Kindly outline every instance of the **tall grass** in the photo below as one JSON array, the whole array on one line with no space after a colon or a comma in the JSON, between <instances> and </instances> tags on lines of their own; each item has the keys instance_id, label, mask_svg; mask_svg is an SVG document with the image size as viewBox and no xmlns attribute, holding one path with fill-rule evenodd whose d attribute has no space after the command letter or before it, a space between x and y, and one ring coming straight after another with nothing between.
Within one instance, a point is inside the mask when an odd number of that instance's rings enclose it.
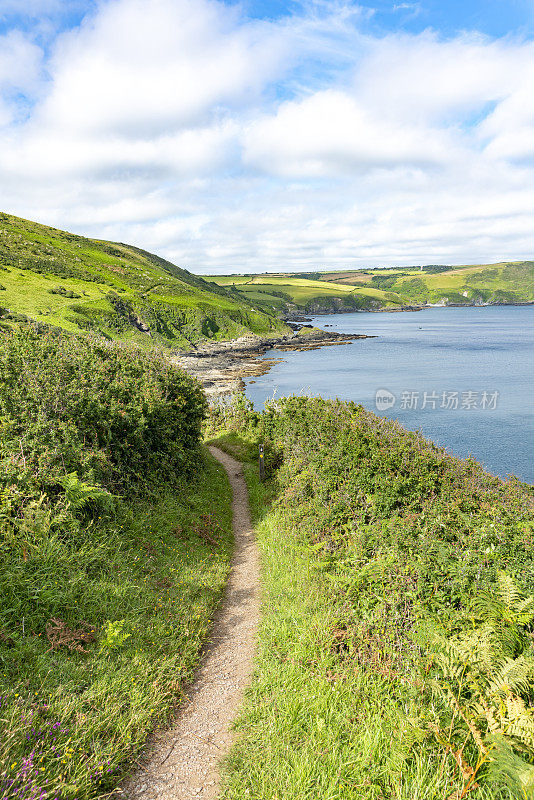
<instances>
[{"instance_id":1,"label":"tall grass","mask_svg":"<svg viewBox=\"0 0 534 800\"><path fill-rule=\"evenodd\" d=\"M155 725L166 718L180 701L183 686L192 677L217 599L225 583L231 550L231 493L224 471L199 445L205 400L198 384L157 357L72 337L23 329L5 334L0 342L0 411L2 430L0 449L0 797L21 800L82 800L108 793Z\"/></svg>"},{"instance_id":2,"label":"tall grass","mask_svg":"<svg viewBox=\"0 0 534 800\"><path fill-rule=\"evenodd\" d=\"M262 415L253 411L242 398L231 408L214 410L211 430L223 425L230 429L229 447L237 432L250 444L264 441L277 499L258 529L264 568L264 615L257 675L240 726L241 736L229 766L226 797L297 798L500 798L534 796L534 677L533 624L528 612L534 600L523 595L516 582L531 594L534 588L533 487L492 477L473 460L458 461L425 439L352 404L309 398L289 398L270 404ZM508 582L504 596L497 580Z\"/></svg>"}]
</instances>

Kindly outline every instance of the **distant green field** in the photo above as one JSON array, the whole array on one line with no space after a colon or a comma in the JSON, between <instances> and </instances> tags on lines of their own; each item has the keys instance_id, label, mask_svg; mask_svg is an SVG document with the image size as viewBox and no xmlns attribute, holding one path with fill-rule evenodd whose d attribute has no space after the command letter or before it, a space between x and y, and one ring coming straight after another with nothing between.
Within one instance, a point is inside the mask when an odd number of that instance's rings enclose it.
<instances>
[{"instance_id":1,"label":"distant green field","mask_svg":"<svg viewBox=\"0 0 534 800\"><path fill-rule=\"evenodd\" d=\"M349 284L295 277L290 275L272 274L274 275L240 276L208 276L205 280L227 287L235 286L236 292L266 309L287 311L293 308L304 311L337 310L337 306L350 309L370 307L374 305L400 305L404 302L400 296L391 296L391 293L372 286L358 287Z\"/></svg>"},{"instance_id":2,"label":"distant green field","mask_svg":"<svg viewBox=\"0 0 534 800\"><path fill-rule=\"evenodd\" d=\"M266 334L287 329L269 310L240 294L233 293L190 273L159 257L129 245L88 239L5 214L0 214L0 305L4 324L23 316L74 332L93 332L108 338L134 342L143 347L183 348L204 339L229 339L248 333Z\"/></svg>"},{"instance_id":3,"label":"distant green field","mask_svg":"<svg viewBox=\"0 0 534 800\"><path fill-rule=\"evenodd\" d=\"M507 304L534 301L534 262L504 262L496 264L455 266L451 267L421 267L304 273L299 275L289 273L281 274L209 276L205 280L231 289L234 296L238 294L269 310L297 310L309 313L333 310L346 310L392 308L408 305L424 305L428 304L457 305Z\"/></svg>"}]
</instances>

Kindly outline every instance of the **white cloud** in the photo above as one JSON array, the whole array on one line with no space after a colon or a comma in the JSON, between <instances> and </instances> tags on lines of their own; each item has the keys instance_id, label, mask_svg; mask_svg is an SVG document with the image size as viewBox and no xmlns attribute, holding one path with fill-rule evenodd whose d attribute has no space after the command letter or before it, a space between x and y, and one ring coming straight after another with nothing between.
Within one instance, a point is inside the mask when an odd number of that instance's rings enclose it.
<instances>
[{"instance_id":1,"label":"white cloud","mask_svg":"<svg viewBox=\"0 0 534 800\"><path fill-rule=\"evenodd\" d=\"M21 105L20 96L33 97L38 90L42 79L42 61L43 55L41 49L19 31L13 30L0 37L0 127L7 124L16 118Z\"/></svg>"},{"instance_id":2,"label":"white cloud","mask_svg":"<svg viewBox=\"0 0 534 800\"><path fill-rule=\"evenodd\" d=\"M103 0L78 28L59 36L44 66L42 51L26 36L15 30L0 39L0 123L0 179L3 209L90 235L130 241L163 254L196 271L302 268L356 264L451 262L534 256L532 159L534 155L534 44L466 35L443 42L436 34L371 36L359 30L363 12L347 2L307 3L303 13L274 22L250 21L240 9L215 0ZM20 116L29 110L20 95L35 103L27 120Z\"/></svg>"},{"instance_id":3,"label":"white cloud","mask_svg":"<svg viewBox=\"0 0 534 800\"><path fill-rule=\"evenodd\" d=\"M534 158L534 97L532 91L532 87L534 79L534 57L526 64L522 64L517 73L516 87L496 107L480 125L480 134L487 142L487 154L495 158L503 158L513 160L530 159Z\"/></svg>"},{"instance_id":4,"label":"white cloud","mask_svg":"<svg viewBox=\"0 0 534 800\"><path fill-rule=\"evenodd\" d=\"M113 0L100 8L98 15L86 19L81 29L63 36L51 66L54 88L39 112L39 121L74 131L108 133L118 133L126 138L152 136L204 122L220 109L232 108L250 100L260 92L267 80L279 72L285 44L278 30L268 23L243 25L236 24L235 12L212 0Z\"/></svg>"},{"instance_id":5,"label":"white cloud","mask_svg":"<svg viewBox=\"0 0 534 800\"><path fill-rule=\"evenodd\" d=\"M254 123L244 135L245 159L248 163L279 175L313 177L344 174L348 171L359 172L384 167L393 168L404 165L427 167L437 166L449 161L456 146L449 132L437 129L424 128L412 124L409 119L391 121L388 115L374 113L345 92L329 90L314 94L302 101L284 103L275 116Z\"/></svg>"},{"instance_id":6,"label":"white cloud","mask_svg":"<svg viewBox=\"0 0 534 800\"><path fill-rule=\"evenodd\" d=\"M477 35L462 35L453 40L441 41L435 33L427 32L418 36L392 35L369 43L369 54L355 76L355 89L367 107L379 107L386 114L409 116L414 122L421 123L433 120L449 123L478 112L488 103L501 101L514 89L522 72L534 59L534 45L503 40L491 41Z\"/></svg>"}]
</instances>

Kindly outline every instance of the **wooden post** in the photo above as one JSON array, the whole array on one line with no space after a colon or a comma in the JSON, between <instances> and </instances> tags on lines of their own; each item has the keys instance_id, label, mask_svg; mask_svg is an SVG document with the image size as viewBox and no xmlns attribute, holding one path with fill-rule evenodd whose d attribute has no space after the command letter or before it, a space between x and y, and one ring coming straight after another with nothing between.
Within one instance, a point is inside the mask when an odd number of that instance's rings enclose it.
<instances>
[{"instance_id":1,"label":"wooden post","mask_svg":"<svg viewBox=\"0 0 534 800\"><path fill-rule=\"evenodd\" d=\"M260 443L259 448L259 477L261 482L264 482L265 478L265 472L264 449L264 445Z\"/></svg>"}]
</instances>

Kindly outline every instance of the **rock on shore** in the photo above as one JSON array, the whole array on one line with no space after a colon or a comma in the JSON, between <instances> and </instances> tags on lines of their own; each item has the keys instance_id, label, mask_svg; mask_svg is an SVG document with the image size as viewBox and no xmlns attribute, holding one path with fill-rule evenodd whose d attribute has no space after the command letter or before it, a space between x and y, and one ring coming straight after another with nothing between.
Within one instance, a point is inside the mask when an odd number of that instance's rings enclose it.
<instances>
[{"instance_id":1,"label":"rock on shore","mask_svg":"<svg viewBox=\"0 0 534 800\"><path fill-rule=\"evenodd\" d=\"M263 375L283 359L273 358L266 359L262 357L267 351L273 349L281 351L302 350L314 350L322 347L346 344L356 339L373 338L362 334L341 334L313 328L301 328L298 332L270 337L264 337L249 335L225 342L210 342L171 358L172 362L200 380L207 394L213 396L231 394L245 387L243 379Z\"/></svg>"}]
</instances>

